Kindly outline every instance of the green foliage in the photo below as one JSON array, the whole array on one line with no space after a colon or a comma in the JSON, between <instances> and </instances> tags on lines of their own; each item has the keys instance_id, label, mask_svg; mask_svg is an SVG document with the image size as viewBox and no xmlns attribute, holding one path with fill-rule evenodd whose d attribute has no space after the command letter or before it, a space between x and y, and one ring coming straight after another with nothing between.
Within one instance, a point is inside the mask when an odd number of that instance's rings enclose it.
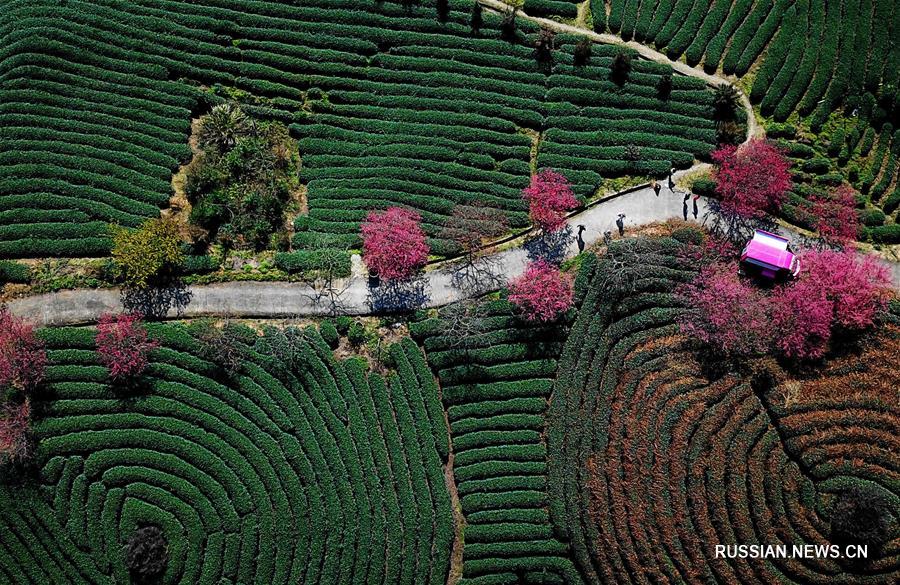
<instances>
[{"instance_id":1,"label":"green foliage","mask_svg":"<svg viewBox=\"0 0 900 585\"><path fill-rule=\"evenodd\" d=\"M112 257L115 263L117 273L127 287L145 288L172 274L183 260L180 238L177 225L173 221L162 219L147 220L139 229L131 229L113 225L109 226L113 239Z\"/></svg>"},{"instance_id":2,"label":"green foliage","mask_svg":"<svg viewBox=\"0 0 900 585\"><path fill-rule=\"evenodd\" d=\"M31 271L28 266L20 263L10 261L0 260L0 283L28 283L31 277Z\"/></svg>"},{"instance_id":3,"label":"green foliage","mask_svg":"<svg viewBox=\"0 0 900 585\"><path fill-rule=\"evenodd\" d=\"M870 208L861 211L859 215L861 221L865 226L870 227L879 226L883 224L886 218L885 214L881 210L876 208L874 209Z\"/></svg>"},{"instance_id":4,"label":"green foliage","mask_svg":"<svg viewBox=\"0 0 900 585\"><path fill-rule=\"evenodd\" d=\"M692 226L684 226L673 230L671 237L680 242L687 244L701 245L705 240L705 235L701 230Z\"/></svg>"},{"instance_id":5,"label":"green foliage","mask_svg":"<svg viewBox=\"0 0 900 585\"><path fill-rule=\"evenodd\" d=\"M841 491L837 496L831 512L831 538L833 542L866 545L873 548L873 552L888 541L892 529L894 510L888 497L878 488L864 484Z\"/></svg>"},{"instance_id":6,"label":"green foliage","mask_svg":"<svg viewBox=\"0 0 900 585\"><path fill-rule=\"evenodd\" d=\"M342 315L335 318L334 321L335 326L340 335L347 335L348 332L354 320L350 317L345 315Z\"/></svg>"},{"instance_id":7,"label":"green foliage","mask_svg":"<svg viewBox=\"0 0 900 585\"><path fill-rule=\"evenodd\" d=\"M871 240L872 241L879 244L896 244L900 243L900 224L891 224L887 225L881 225L867 229L866 232Z\"/></svg>"},{"instance_id":8,"label":"green foliage","mask_svg":"<svg viewBox=\"0 0 900 585\"><path fill-rule=\"evenodd\" d=\"M303 273L319 271L328 271L334 278L341 278L349 276L351 272L351 257L350 252L329 248L304 251L276 253L275 258L276 266L288 272L295 273Z\"/></svg>"},{"instance_id":9,"label":"green foliage","mask_svg":"<svg viewBox=\"0 0 900 585\"><path fill-rule=\"evenodd\" d=\"M182 268L182 272L189 274L199 274L211 272L219 269L219 261L214 257L210 255L188 255L183 257Z\"/></svg>"},{"instance_id":10,"label":"green foliage","mask_svg":"<svg viewBox=\"0 0 900 585\"><path fill-rule=\"evenodd\" d=\"M563 545L554 535L545 510L547 498L546 451L541 435L544 425L544 415L556 367L556 361L565 333L565 326L529 326L511 314L511 306L504 301L482 303L469 312L446 306L435 314L422 313L410 326L411 332L425 346L429 363L438 376L450 426L455 457L453 471L466 523L463 574L464 581L506 582L506 574L529 571L541 576L536 582L582 582Z\"/></svg>"},{"instance_id":11,"label":"green foliage","mask_svg":"<svg viewBox=\"0 0 900 585\"><path fill-rule=\"evenodd\" d=\"M171 173L192 156L186 140L192 114L207 105L213 108L200 128L206 152L189 166L184 187L195 208L194 220L209 232L209 238L234 247L263 248L272 245L266 234L279 231L285 197L297 187L293 154L286 159L295 171L283 169L285 185L247 180L273 162L258 141L279 142L266 129L290 126L303 152L302 180L307 187L308 219L293 246L299 251L325 234L338 236L341 247L358 245L358 225L368 209L402 204L421 212L428 235L434 237L455 204L479 201L506 217L512 229L528 225L519 195L530 174L531 139L518 128L549 129L538 155L538 165L558 168L572 180L580 197L594 193L605 177L662 172L708 154L716 139L708 122L710 94L699 80L675 75L670 99L661 104L656 86L665 72L659 65L635 59L625 89L608 80L614 47L592 45L590 62L574 67L576 37L558 35L549 77L531 55L539 30L532 23L518 22L514 42L499 41L502 18L452 1L444 24L434 4L420 3L410 11L394 2L353 7L351 19L342 0L315 0L312 4L245 5L237 12L207 3L160 7L172 18L158 19L131 5L102 6L92 3L54 7L54 18L67 23L72 40L55 39L38 79L30 66L18 68L4 94L4 144L11 145L0 165L4 170L4 203L0 212L0 231L10 231L0 243L0 257L106 255L111 244L100 229L110 222L132 227L155 215L169 200ZM573 2L531 1L524 9L564 14L576 10ZM39 6L18 6L3 17L39 22L48 17ZM636 172L621 157L627 143L643 149ZM471 35L468 12L477 10L481 32ZM91 58L72 62L65 47L76 47ZM13 44L12 57L31 54L27 44ZM3 219L5 211L27 213L27 221ZM592 20L598 27L606 19L598 12ZM253 188L229 189L236 180ZM629 128L627 136L618 136L618 126ZM580 129L586 119L595 127Z\"/></svg>"},{"instance_id":12,"label":"green foliage","mask_svg":"<svg viewBox=\"0 0 900 585\"><path fill-rule=\"evenodd\" d=\"M797 129L794 125L783 123L771 123L766 126L766 135L772 139L781 138L792 139L796 137L797 133Z\"/></svg>"},{"instance_id":13,"label":"green foliage","mask_svg":"<svg viewBox=\"0 0 900 585\"><path fill-rule=\"evenodd\" d=\"M327 345L333 349L336 349L340 340L340 336L334 324L330 321L324 321L320 324L319 331L320 335Z\"/></svg>"},{"instance_id":14,"label":"green foliage","mask_svg":"<svg viewBox=\"0 0 900 585\"><path fill-rule=\"evenodd\" d=\"M225 153L237 145L240 139L253 133L254 122L242 110L239 105L231 102L216 106L206 115L201 118L198 124L197 140L200 147L221 154Z\"/></svg>"},{"instance_id":15,"label":"green foliage","mask_svg":"<svg viewBox=\"0 0 900 585\"><path fill-rule=\"evenodd\" d=\"M716 186L715 180L707 178L701 178L696 180L692 183L691 190L694 193L703 196L710 196L714 195Z\"/></svg>"},{"instance_id":16,"label":"green foliage","mask_svg":"<svg viewBox=\"0 0 900 585\"><path fill-rule=\"evenodd\" d=\"M347 338L349 343L355 347L359 347L366 343L367 339L367 334L364 325L359 321L354 321L347 330Z\"/></svg>"},{"instance_id":17,"label":"green foliage","mask_svg":"<svg viewBox=\"0 0 900 585\"><path fill-rule=\"evenodd\" d=\"M207 230L210 239L229 248L262 250L273 242L273 234L281 229L285 207L290 197L290 190L296 187L299 162L296 143L288 134L286 126L278 122L254 122L237 104L227 103L216 107L199 121L198 140L207 149L193 160L186 173L185 191L193 204L189 221Z\"/></svg>"}]
</instances>

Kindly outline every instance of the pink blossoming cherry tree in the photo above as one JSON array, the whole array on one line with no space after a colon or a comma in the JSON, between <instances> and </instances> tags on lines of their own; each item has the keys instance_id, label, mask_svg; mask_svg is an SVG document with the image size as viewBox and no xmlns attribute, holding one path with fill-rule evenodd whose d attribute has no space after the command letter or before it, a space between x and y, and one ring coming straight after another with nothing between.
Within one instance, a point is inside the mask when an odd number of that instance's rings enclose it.
<instances>
[{"instance_id":1,"label":"pink blossoming cherry tree","mask_svg":"<svg viewBox=\"0 0 900 585\"><path fill-rule=\"evenodd\" d=\"M417 212L398 207L392 207L382 211L371 211L361 228L363 244L363 259L370 272L387 281L409 279L426 264L429 252L426 236L421 226L421 218Z\"/></svg>"}]
</instances>

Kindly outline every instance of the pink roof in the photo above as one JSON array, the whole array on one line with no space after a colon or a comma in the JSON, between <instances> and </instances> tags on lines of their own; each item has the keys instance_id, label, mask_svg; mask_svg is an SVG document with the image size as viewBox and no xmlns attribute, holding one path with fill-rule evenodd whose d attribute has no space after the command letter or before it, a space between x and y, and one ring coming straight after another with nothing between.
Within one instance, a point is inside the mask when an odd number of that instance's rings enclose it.
<instances>
[{"instance_id":1,"label":"pink roof","mask_svg":"<svg viewBox=\"0 0 900 585\"><path fill-rule=\"evenodd\" d=\"M749 260L755 264L768 265L776 269L795 270L799 271L799 265L796 264L794 255L788 249L788 239L762 230L756 230L741 256L741 260Z\"/></svg>"},{"instance_id":2,"label":"pink roof","mask_svg":"<svg viewBox=\"0 0 900 585\"><path fill-rule=\"evenodd\" d=\"M777 268L781 268L791 270L794 256L791 252L771 246L762 241L752 240L746 247L742 256L742 260L747 258L768 264Z\"/></svg>"}]
</instances>

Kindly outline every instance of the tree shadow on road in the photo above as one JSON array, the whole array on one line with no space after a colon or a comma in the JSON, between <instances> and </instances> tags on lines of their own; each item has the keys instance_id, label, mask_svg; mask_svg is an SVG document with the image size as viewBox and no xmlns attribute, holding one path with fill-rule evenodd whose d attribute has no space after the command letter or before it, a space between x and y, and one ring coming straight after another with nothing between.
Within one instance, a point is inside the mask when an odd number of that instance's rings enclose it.
<instances>
[{"instance_id":1,"label":"tree shadow on road","mask_svg":"<svg viewBox=\"0 0 900 585\"><path fill-rule=\"evenodd\" d=\"M121 294L122 305L127 312L137 312L142 314L145 318L158 320L166 317L170 310L175 310L176 316L180 317L187 306L190 302L192 295L181 281L172 281L163 286L143 288L123 288Z\"/></svg>"},{"instance_id":2,"label":"tree shadow on road","mask_svg":"<svg viewBox=\"0 0 900 585\"><path fill-rule=\"evenodd\" d=\"M708 209L704 214L702 224L707 225L712 232L738 245L742 245L752 238L756 229L777 233L778 225L773 218L766 216L747 218L722 207L721 202L715 199L709 199L707 203Z\"/></svg>"},{"instance_id":3,"label":"tree shadow on road","mask_svg":"<svg viewBox=\"0 0 900 585\"><path fill-rule=\"evenodd\" d=\"M390 313L411 311L424 306L429 299L428 289L428 281L423 274L414 279L406 281L396 281L370 280L369 285L369 294L368 303L372 312L377 313Z\"/></svg>"},{"instance_id":4,"label":"tree shadow on road","mask_svg":"<svg viewBox=\"0 0 900 585\"><path fill-rule=\"evenodd\" d=\"M450 267L451 275L451 285L460 291L465 298L477 296L499 289L505 285L505 276L502 271L502 262L498 256L483 256L469 260L465 260Z\"/></svg>"},{"instance_id":5,"label":"tree shadow on road","mask_svg":"<svg viewBox=\"0 0 900 585\"><path fill-rule=\"evenodd\" d=\"M525 242L523 246L527 254L530 261L542 259L550 263L558 265L565 259L568 246L574 240L571 226L567 225L564 228L553 232L544 233Z\"/></svg>"}]
</instances>

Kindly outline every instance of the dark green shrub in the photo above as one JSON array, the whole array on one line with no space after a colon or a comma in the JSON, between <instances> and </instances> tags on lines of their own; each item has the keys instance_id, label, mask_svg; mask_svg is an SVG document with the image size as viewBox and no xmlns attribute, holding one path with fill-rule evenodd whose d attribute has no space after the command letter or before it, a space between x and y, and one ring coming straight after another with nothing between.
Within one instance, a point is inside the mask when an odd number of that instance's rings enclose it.
<instances>
[{"instance_id":1,"label":"dark green shrub","mask_svg":"<svg viewBox=\"0 0 900 585\"><path fill-rule=\"evenodd\" d=\"M891 525L894 521L891 505L887 498L875 488L854 485L840 493L837 497L832 509L831 520L831 541L841 544L859 544L877 548L884 544L890 536Z\"/></svg>"},{"instance_id":2,"label":"dark green shrub","mask_svg":"<svg viewBox=\"0 0 900 585\"><path fill-rule=\"evenodd\" d=\"M480 31L481 27L483 23L483 9L479 3L475 2L472 7L470 22L470 24L473 34L478 35Z\"/></svg>"},{"instance_id":3,"label":"dark green shrub","mask_svg":"<svg viewBox=\"0 0 900 585\"><path fill-rule=\"evenodd\" d=\"M331 276L335 278L341 278L351 275L351 254L343 250L325 248L325 249L275 253L275 263L278 268L293 273L301 273L322 270L328 270L332 272Z\"/></svg>"},{"instance_id":4,"label":"dark green shrub","mask_svg":"<svg viewBox=\"0 0 900 585\"><path fill-rule=\"evenodd\" d=\"M574 63L578 66L585 66L590 60L592 49L592 43L589 39L585 38L577 43L574 49Z\"/></svg>"},{"instance_id":5,"label":"dark green shrub","mask_svg":"<svg viewBox=\"0 0 900 585\"><path fill-rule=\"evenodd\" d=\"M705 237L701 230L690 226L685 226L673 230L671 237L683 243L699 245L703 243L705 239Z\"/></svg>"},{"instance_id":6,"label":"dark green shrub","mask_svg":"<svg viewBox=\"0 0 900 585\"><path fill-rule=\"evenodd\" d=\"M802 166L803 171L809 173L818 175L826 173L831 169L831 161L824 157L816 157L804 162Z\"/></svg>"},{"instance_id":7,"label":"dark green shrub","mask_svg":"<svg viewBox=\"0 0 900 585\"><path fill-rule=\"evenodd\" d=\"M766 133L769 138L779 138L792 139L796 137L797 133L797 128L791 124L779 123L774 123L766 126Z\"/></svg>"},{"instance_id":8,"label":"dark green shrub","mask_svg":"<svg viewBox=\"0 0 900 585\"><path fill-rule=\"evenodd\" d=\"M189 274L200 274L214 271L219 268L219 262L213 256L207 255L189 255L184 257L182 264L182 272Z\"/></svg>"},{"instance_id":9,"label":"dark green shrub","mask_svg":"<svg viewBox=\"0 0 900 585\"><path fill-rule=\"evenodd\" d=\"M0 283L27 283L30 279L30 268L26 265L11 261L4 260L0 260Z\"/></svg>"},{"instance_id":10,"label":"dark green shrub","mask_svg":"<svg viewBox=\"0 0 900 585\"><path fill-rule=\"evenodd\" d=\"M830 140L827 151L830 157L837 157L845 143L847 137L843 127L839 127Z\"/></svg>"},{"instance_id":11,"label":"dark green shrub","mask_svg":"<svg viewBox=\"0 0 900 585\"><path fill-rule=\"evenodd\" d=\"M184 188L185 194L191 202L195 202L200 195L210 192L224 185L228 178L227 172L220 167L219 161L204 153L200 155L185 169L184 182Z\"/></svg>"},{"instance_id":12,"label":"dark green shrub","mask_svg":"<svg viewBox=\"0 0 900 585\"><path fill-rule=\"evenodd\" d=\"M358 321L354 321L347 331L347 338L351 345L358 347L362 345L366 342L366 337L367 337L364 325Z\"/></svg>"},{"instance_id":13,"label":"dark green shrub","mask_svg":"<svg viewBox=\"0 0 900 585\"><path fill-rule=\"evenodd\" d=\"M715 194L716 183L713 179L702 178L694 181L691 188L693 193L703 196L711 196Z\"/></svg>"},{"instance_id":14,"label":"dark green shrub","mask_svg":"<svg viewBox=\"0 0 900 585\"><path fill-rule=\"evenodd\" d=\"M621 86L628 80L632 66L632 58L631 54L623 51L618 51L614 57L610 71L610 79L616 84Z\"/></svg>"},{"instance_id":15,"label":"dark green shrub","mask_svg":"<svg viewBox=\"0 0 900 585\"><path fill-rule=\"evenodd\" d=\"M893 244L900 243L900 224L890 224L888 225L882 225L867 229L867 233L872 242L883 244Z\"/></svg>"},{"instance_id":16,"label":"dark green shrub","mask_svg":"<svg viewBox=\"0 0 900 585\"><path fill-rule=\"evenodd\" d=\"M830 186L837 186L843 183L844 177L839 173L829 173L817 176L814 180L817 184L821 185Z\"/></svg>"},{"instance_id":17,"label":"dark green shrub","mask_svg":"<svg viewBox=\"0 0 900 585\"><path fill-rule=\"evenodd\" d=\"M254 125L252 120L242 111L239 105L229 102L214 107L207 115L202 117L199 123L198 142L201 148L208 149L219 152L223 152L235 145L240 138L249 135L253 130Z\"/></svg>"},{"instance_id":18,"label":"dark green shrub","mask_svg":"<svg viewBox=\"0 0 900 585\"><path fill-rule=\"evenodd\" d=\"M860 220L864 225L868 227L881 226L884 222L886 218L884 212L876 208L868 208L870 209L865 209L859 212Z\"/></svg>"},{"instance_id":19,"label":"dark green shrub","mask_svg":"<svg viewBox=\"0 0 900 585\"><path fill-rule=\"evenodd\" d=\"M156 526L146 526L135 531L129 538L126 544L126 552L125 565L131 573L134 580L138 582L146 582L159 576L163 573L168 562L168 545L161 529Z\"/></svg>"},{"instance_id":20,"label":"dark green shrub","mask_svg":"<svg viewBox=\"0 0 900 585\"><path fill-rule=\"evenodd\" d=\"M508 9L503 15L500 26L501 36L504 40L513 41L516 36L517 26L516 21L517 13L517 9Z\"/></svg>"},{"instance_id":21,"label":"dark green shrub","mask_svg":"<svg viewBox=\"0 0 900 585\"><path fill-rule=\"evenodd\" d=\"M671 94L673 85L671 73L665 73L658 79L656 87L657 97L663 100L668 100Z\"/></svg>"},{"instance_id":22,"label":"dark green shrub","mask_svg":"<svg viewBox=\"0 0 900 585\"><path fill-rule=\"evenodd\" d=\"M327 345L333 349L338 347L340 340L340 336L337 329L332 321L325 321L320 324L319 331L320 335Z\"/></svg>"},{"instance_id":23,"label":"dark green shrub","mask_svg":"<svg viewBox=\"0 0 900 585\"><path fill-rule=\"evenodd\" d=\"M716 87L714 97L713 104L714 116L716 120L723 121L736 120L737 112L739 105L739 95L736 88L730 84L726 83L722 83Z\"/></svg>"},{"instance_id":24,"label":"dark green shrub","mask_svg":"<svg viewBox=\"0 0 900 585\"><path fill-rule=\"evenodd\" d=\"M352 318L348 316L343 315L335 318L335 326L339 334L343 335L347 334L353 322Z\"/></svg>"},{"instance_id":25,"label":"dark green shrub","mask_svg":"<svg viewBox=\"0 0 900 585\"><path fill-rule=\"evenodd\" d=\"M900 206L900 188L893 191L885 200L883 204L883 209L886 214L890 214Z\"/></svg>"}]
</instances>

